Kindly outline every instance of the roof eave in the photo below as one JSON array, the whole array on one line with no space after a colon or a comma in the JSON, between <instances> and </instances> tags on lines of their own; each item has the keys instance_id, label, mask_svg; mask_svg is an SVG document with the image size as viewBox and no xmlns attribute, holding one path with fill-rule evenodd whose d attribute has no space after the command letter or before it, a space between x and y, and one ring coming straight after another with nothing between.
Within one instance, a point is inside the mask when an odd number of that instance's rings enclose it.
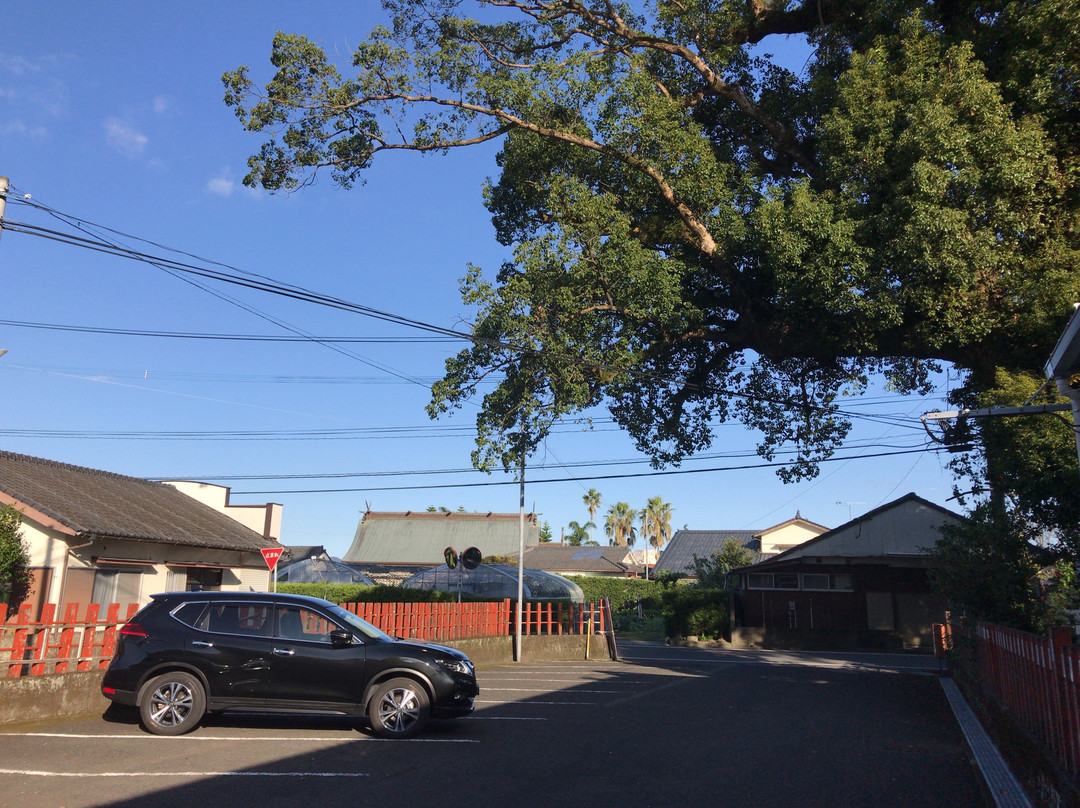
<instances>
[{"instance_id":1,"label":"roof eave","mask_svg":"<svg viewBox=\"0 0 1080 808\"><path fill-rule=\"evenodd\" d=\"M76 530L53 517L48 515L36 508L9 495L0 490L0 505L10 506L22 513L24 517L31 519L47 529L72 537L79 535Z\"/></svg>"}]
</instances>

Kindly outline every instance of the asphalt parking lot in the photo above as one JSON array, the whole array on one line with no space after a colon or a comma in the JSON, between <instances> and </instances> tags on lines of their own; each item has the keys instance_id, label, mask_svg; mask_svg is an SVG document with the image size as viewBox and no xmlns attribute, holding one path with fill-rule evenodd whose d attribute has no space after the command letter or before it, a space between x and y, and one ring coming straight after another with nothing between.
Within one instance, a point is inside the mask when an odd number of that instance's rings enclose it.
<instances>
[{"instance_id":1,"label":"asphalt parking lot","mask_svg":"<svg viewBox=\"0 0 1080 808\"><path fill-rule=\"evenodd\" d=\"M526 663L481 670L477 712L462 721L436 722L416 740L383 742L347 718L228 714L209 718L195 733L177 738L150 736L129 716L90 717L0 730L0 790L5 804L23 806L238 806L315 805L327 808L373 803L395 806L717 806L983 806L978 779L936 676L936 660L902 655L828 655L667 648L661 645L623 644L621 662Z\"/></svg>"}]
</instances>

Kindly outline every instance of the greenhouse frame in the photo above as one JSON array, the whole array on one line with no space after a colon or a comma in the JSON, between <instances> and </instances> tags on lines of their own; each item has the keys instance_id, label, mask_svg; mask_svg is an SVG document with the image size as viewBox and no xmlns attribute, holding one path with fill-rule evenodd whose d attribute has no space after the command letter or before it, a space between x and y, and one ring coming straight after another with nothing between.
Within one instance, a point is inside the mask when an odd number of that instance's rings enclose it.
<instances>
[{"instance_id":1,"label":"greenhouse frame","mask_svg":"<svg viewBox=\"0 0 1080 808\"><path fill-rule=\"evenodd\" d=\"M500 598L517 599L518 583L518 567L509 565L483 564L472 570L459 567L452 569L444 564L413 575L401 584L405 588L436 590L459 593L464 596L495 599ZM523 574L523 595L526 601L568 601L578 604L584 603L584 594L579 586L563 576L537 569L524 569Z\"/></svg>"},{"instance_id":2,"label":"greenhouse frame","mask_svg":"<svg viewBox=\"0 0 1080 808\"><path fill-rule=\"evenodd\" d=\"M306 558L278 568L276 579L278 583L311 583L376 585L373 580L361 572L335 559L323 555Z\"/></svg>"}]
</instances>

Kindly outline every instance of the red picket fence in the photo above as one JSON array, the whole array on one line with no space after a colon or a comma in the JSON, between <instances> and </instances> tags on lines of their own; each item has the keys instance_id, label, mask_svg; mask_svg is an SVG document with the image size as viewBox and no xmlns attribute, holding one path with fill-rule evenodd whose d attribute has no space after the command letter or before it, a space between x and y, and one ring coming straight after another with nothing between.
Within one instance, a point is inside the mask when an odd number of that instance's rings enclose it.
<instances>
[{"instance_id":1,"label":"red picket fence","mask_svg":"<svg viewBox=\"0 0 1080 808\"><path fill-rule=\"evenodd\" d=\"M44 604L40 620L31 621L32 609L26 604L9 618L6 605L0 604L5 619L0 628L0 660L7 656L7 678L15 678L25 675L35 675L104 669L114 654L117 630L138 611L139 604L129 604L121 615L121 604L113 603L104 608L104 617L100 604L90 604L84 609L78 604L69 604L61 617L55 604Z\"/></svg>"},{"instance_id":2,"label":"red picket fence","mask_svg":"<svg viewBox=\"0 0 1080 808\"><path fill-rule=\"evenodd\" d=\"M1051 637L1044 637L988 623L978 623L975 628L974 665L970 666L982 690L1008 709L1016 723L1049 755L1066 771L1075 777L1080 773L1080 648L1074 646L1068 629L1056 630Z\"/></svg>"},{"instance_id":3,"label":"red picket fence","mask_svg":"<svg viewBox=\"0 0 1080 808\"><path fill-rule=\"evenodd\" d=\"M104 607L93 603L85 607L75 604L67 605L61 617L55 604L44 605L40 621L31 621L32 608L27 604L8 617L5 605L0 604L0 671L6 663L8 677L104 669L114 653L117 631L139 608L138 604L121 605L115 603ZM446 641L484 637L512 636L516 626L515 603L507 599L500 602L462 603L348 603L340 605L391 635L411 639ZM583 634L589 632L607 634L610 624L610 606L596 604L526 603L522 615L522 635Z\"/></svg>"},{"instance_id":4,"label":"red picket fence","mask_svg":"<svg viewBox=\"0 0 1080 808\"><path fill-rule=\"evenodd\" d=\"M444 641L482 637L512 636L516 625L515 603L508 598L500 602L456 603L345 603L341 606L391 635L413 639ZM604 633L610 621L599 604L527 603L522 613L522 635L539 635L583 634L589 631L590 621L594 631Z\"/></svg>"}]
</instances>

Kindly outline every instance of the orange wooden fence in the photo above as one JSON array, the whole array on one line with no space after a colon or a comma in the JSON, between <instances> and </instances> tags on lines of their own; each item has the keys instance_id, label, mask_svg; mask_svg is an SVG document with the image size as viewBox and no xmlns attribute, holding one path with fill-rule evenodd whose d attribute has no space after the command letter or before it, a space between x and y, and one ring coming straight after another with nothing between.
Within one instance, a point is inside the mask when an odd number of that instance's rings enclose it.
<instances>
[{"instance_id":1,"label":"orange wooden fence","mask_svg":"<svg viewBox=\"0 0 1080 808\"><path fill-rule=\"evenodd\" d=\"M978 681L983 690L1009 709L1014 719L1036 743L1074 777L1080 774L1080 648L1074 645L1068 628L1057 630L1048 638L988 623L979 623L975 631Z\"/></svg>"},{"instance_id":2,"label":"orange wooden fence","mask_svg":"<svg viewBox=\"0 0 1080 808\"><path fill-rule=\"evenodd\" d=\"M32 621L32 608L26 604L11 616L4 605L0 603L0 672L6 664L6 677L12 677L104 669L114 654L117 631L139 608L138 604L119 605L115 603L108 606L69 604L60 615L55 603L43 606L40 620ZM348 603L340 605L391 635L411 639L446 641L484 637L512 636L516 626L515 603L507 599L499 602L463 603ZM597 604L526 603L522 615L522 635L583 634L589 632L606 634L610 626L608 611Z\"/></svg>"},{"instance_id":3,"label":"orange wooden fence","mask_svg":"<svg viewBox=\"0 0 1080 808\"><path fill-rule=\"evenodd\" d=\"M92 603L83 609L80 604L68 604L61 617L55 604L44 604L40 620L31 621L31 607L27 604L8 618L6 606L0 604L5 620L0 629L0 666L8 659L6 677L14 677L104 669L113 656L118 628L137 612L139 604L129 604L122 612L120 604L115 603L104 607Z\"/></svg>"},{"instance_id":4,"label":"orange wooden fence","mask_svg":"<svg viewBox=\"0 0 1080 808\"><path fill-rule=\"evenodd\" d=\"M1037 635L989 623L969 623L961 621L936 627L941 631L940 648L953 652L953 662L968 674L983 696L1006 709L1005 715L1063 770L1074 778L1080 777L1080 647L1074 646L1070 628L1053 629L1049 637Z\"/></svg>"}]
</instances>

